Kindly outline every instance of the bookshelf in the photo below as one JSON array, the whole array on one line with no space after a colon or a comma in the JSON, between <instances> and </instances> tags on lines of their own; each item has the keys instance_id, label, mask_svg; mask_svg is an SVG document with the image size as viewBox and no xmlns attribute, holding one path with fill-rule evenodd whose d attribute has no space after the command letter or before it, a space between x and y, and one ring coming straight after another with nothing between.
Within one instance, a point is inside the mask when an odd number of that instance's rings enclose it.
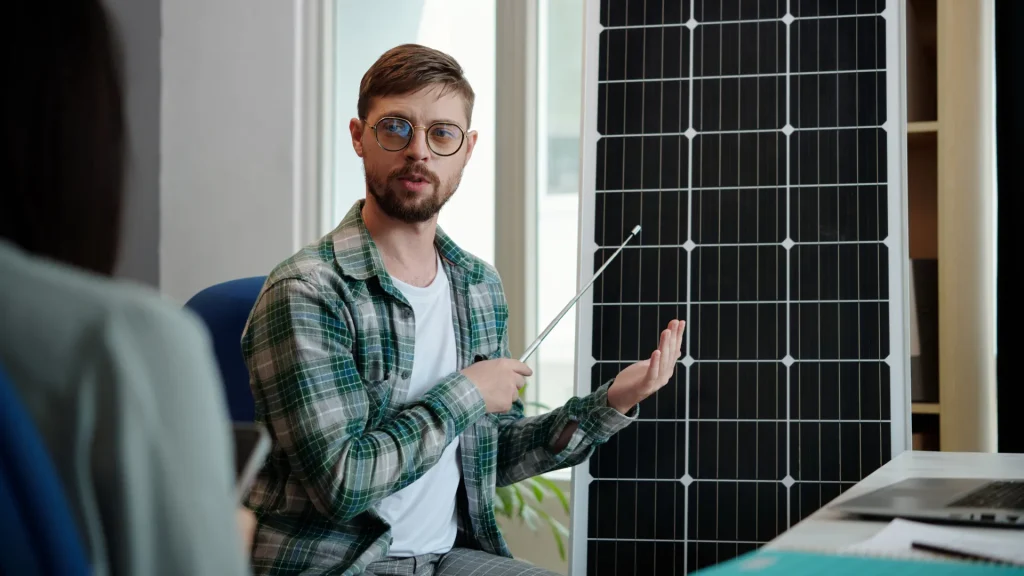
<instances>
[{"instance_id":1,"label":"bookshelf","mask_svg":"<svg viewBox=\"0 0 1024 576\"><path fill-rule=\"evenodd\" d=\"M939 255L938 242L938 146L940 127L938 112L937 84L938 80L937 51L940 33L937 24L937 0L908 0L906 4L907 110L907 158L909 255L913 275L918 261L937 260ZM911 410L912 444L914 449L941 450L939 432L942 407L938 392L938 370L920 370L921 363L936 362L934 347L917 345L918 358L911 360L914 383ZM919 326L915 341L937 343L937 322L918 322L914 325ZM938 289L930 286L914 286L919 295L922 289ZM927 311L937 315L937 310L933 308Z\"/></svg>"},{"instance_id":2,"label":"bookshelf","mask_svg":"<svg viewBox=\"0 0 1024 576\"><path fill-rule=\"evenodd\" d=\"M906 60L906 155L908 242L911 294L911 349L911 427L914 448L985 453L996 449L995 372L995 250L992 232L996 213L994 183L995 150L994 121L994 16L991 3L965 0L905 0L904 41Z\"/></svg>"}]
</instances>

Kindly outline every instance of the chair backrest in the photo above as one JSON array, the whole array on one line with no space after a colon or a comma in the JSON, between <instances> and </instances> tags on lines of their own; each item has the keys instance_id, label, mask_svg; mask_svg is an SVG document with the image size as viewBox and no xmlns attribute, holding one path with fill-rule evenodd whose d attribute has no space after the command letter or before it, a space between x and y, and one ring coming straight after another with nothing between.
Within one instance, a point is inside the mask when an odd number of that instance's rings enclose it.
<instances>
[{"instance_id":1,"label":"chair backrest","mask_svg":"<svg viewBox=\"0 0 1024 576\"><path fill-rule=\"evenodd\" d=\"M249 380L249 375L242 356L240 341L245 324L265 281L265 275L228 281L206 288L191 298L185 306L197 314L205 324L211 336L216 357L225 389L225 394L232 420L240 422L250 422L254 420L254 405Z\"/></svg>"},{"instance_id":2,"label":"chair backrest","mask_svg":"<svg viewBox=\"0 0 1024 576\"><path fill-rule=\"evenodd\" d=\"M90 573L89 563L77 525L65 495L64 488L43 441L12 383L0 366L0 540L3 550L0 554L0 574L34 575L39 574L85 575Z\"/></svg>"}]
</instances>

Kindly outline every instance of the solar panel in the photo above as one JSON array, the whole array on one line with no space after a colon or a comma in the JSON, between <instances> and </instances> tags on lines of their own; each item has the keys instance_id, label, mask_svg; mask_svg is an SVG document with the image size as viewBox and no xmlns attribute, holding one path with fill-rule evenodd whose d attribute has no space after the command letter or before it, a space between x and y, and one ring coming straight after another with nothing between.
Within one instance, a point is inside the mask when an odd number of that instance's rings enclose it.
<instances>
[{"instance_id":1,"label":"solar panel","mask_svg":"<svg viewBox=\"0 0 1024 576\"><path fill-rule=\"evenodd\" d=\"M766 543L904 450L909 441L904 313L904 239L899 7L897 0L603 0L587 4L581 236L581 282L587 281L637 223L644 228L581 301L578 316L577 392L587 394L654 350L660 331L672 317L688 320L683 355L668 386L641 404L639 421L599 448L589 462L574 469L571 568L574 575L682 574L738 556Z\"/></svg>"}]
</instances>

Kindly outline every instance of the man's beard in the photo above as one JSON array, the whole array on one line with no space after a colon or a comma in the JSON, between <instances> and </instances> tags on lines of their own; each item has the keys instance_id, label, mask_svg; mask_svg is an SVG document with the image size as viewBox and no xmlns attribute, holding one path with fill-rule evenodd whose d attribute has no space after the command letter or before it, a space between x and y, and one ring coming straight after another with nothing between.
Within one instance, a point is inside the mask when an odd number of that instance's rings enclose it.
<instances>
[{"instance_id":1,"label":"man's beard","mask_svg":"<svg viewBox=\"0 0 1024 576\"><path fill-rule=\"evenodd\" d=\"M442 185L438 176L421 165L407 165L388 174L386 179L370 172L364 165L367 187L370 192L384 213L390 217L406 223L421 223L429 220L437 214L454 193L461 180L461 171ZM406 190L399 178L414 175L426 181L432 188L430 192L418 193Z\"/></svg>"}]
</instances>

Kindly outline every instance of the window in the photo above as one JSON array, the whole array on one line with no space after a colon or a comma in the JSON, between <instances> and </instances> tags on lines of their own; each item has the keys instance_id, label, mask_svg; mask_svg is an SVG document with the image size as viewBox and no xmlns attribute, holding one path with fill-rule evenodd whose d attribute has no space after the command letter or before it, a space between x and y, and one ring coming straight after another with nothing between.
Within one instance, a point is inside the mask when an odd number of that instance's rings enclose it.
<instances>
[{"instance_id":1,"label":"window","mask_svg":"<svg viewBox=\"0 0 1024 576\"><path fill-rule=\"evenodd\" d=\"M536 263L537 327L541 331L574 295L577 289L578 221L581 101L582 97L583 0L560 0L539 3L537 13L538 73L537 96L537 250ZM575 313L574 308L562 320L537 351L537 375L534 382L536 401L551 408L559 406L574 395Z\"/></svg>"},{"instance_id":2,"label":"window","mask_svg":"<svg viewBox=\"0 0 1024 576\"><path fill-rule=\"evenodd\" d=\"M479 131L478 143L456 193L441 212L439 224L461 247L488 262L494 263L494 217L480 218L481 214L494 215L495 69L495 27L481 24L495 22L495 0L402 0L383 3L334 2L334 28L331 37L333 57L327 76L331 76L333 149L329 168L327 211L333 218L331 226L339 223L355 201L365 196L365 182L361 160L352 150L348 127L350 119L355 116L360 81L366 70L388 49L404 43L417 43L440 50L454 57L462 66L476 94L476 98L471 129Z\"/></svg>"}]
</instances>

